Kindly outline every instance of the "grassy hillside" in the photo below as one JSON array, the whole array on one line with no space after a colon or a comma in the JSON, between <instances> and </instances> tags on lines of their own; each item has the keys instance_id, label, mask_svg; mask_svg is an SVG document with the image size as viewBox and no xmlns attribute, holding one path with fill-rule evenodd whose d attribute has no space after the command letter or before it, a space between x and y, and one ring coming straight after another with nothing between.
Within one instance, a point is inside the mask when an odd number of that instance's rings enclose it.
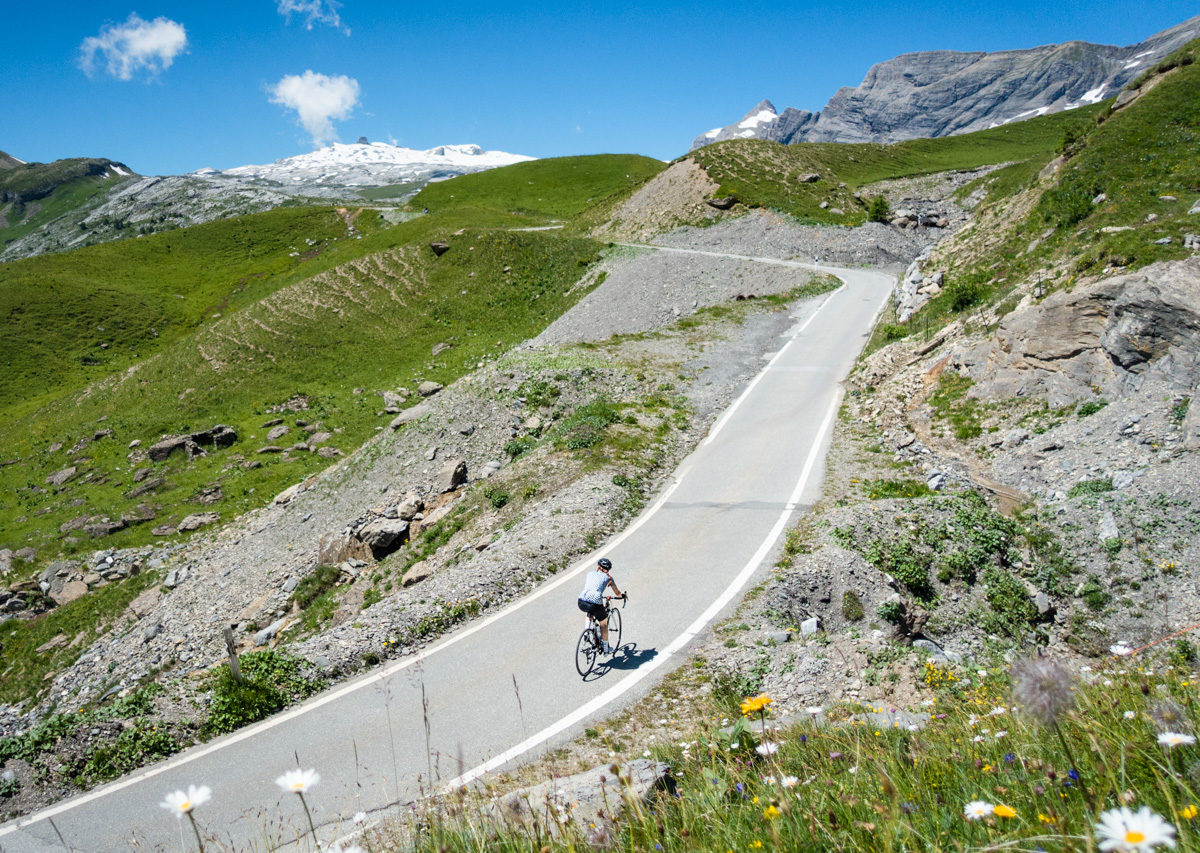
<instances>
[{"instance_id":1,"label":"grassy hillside","mask_svg":"<svg viewBox=\"0 0 1200 853\"><path fill-rule=\"evenodd\" d=\"M587 287L570 289L599 257L600 243L558 232L522 232L509 229L586 210L589 200L617 195L655 167L647 158L578 158L507 176L500 170L438 185L447 202L412 220L390 228L371 210L287 209L0 266L0 304L5 324L0 353L14 368L0 384L0 458L12 463L0 468L0 547L34 546L41 560L70 552L149 541L151 528L209 508L229 519L331 462L314 452L257 454L268 443L262 423L280 415L293 430L282 446L307 437L296 420L318 423L332 435L323 446L349 453L388 421L381 391L415 387L425 378L449 383L484 358L530 337L586 293ZM163 434L200 430L218 423L232 425L241 437L233 447L190 461L179 454L162 463L130 462L130 442L150 444ZM94 541L81 528L81 519L119 518L145 503L158 517ZM77 469L71 481L53 487L45 477L71 465ZM442 240L452 248L439 259L428 246ZM220 488L221 500L201 507L199 498Z\"/></svg>"},{"instance_id":2,"label":"grassy hillside","mask_svg":"<svg viewBox=\"0 0 1200 853\"><path fill-rule=\"evenodd\" d=\"M866 219L866 206L853 195L860 188L877 181L952 170L963 170L1013 161L1034 164L1038 169L1053 158L1067 128L1088 127L1105 108L1099 105L963 135L910 141L887 145L870 143L858 144L811 143L784 145L763 140L733 140L704 147L690 155L721 185L717 196L734 196L749 206L774 208L805 222L832 224L859 224ZM801 175L820 174L818 182L800 182ZM842 216L830 211L834 208L843 210ZM828 201L827 210L819 206Z\"/></svg>"},{"instance_id":3,"label":"grassy hillside","mask_svg":"<svg viewBox=\"0 0 1200 853\"><path fill-rule=\"evenodd\" d=\"M75 158L47 164L14 164L0 169L0 249L67 213L96 207L112 190L137 177L127 168L108 160L93 158ZM126 174L122 175L114 166Z\"/></svg>"},{"instance_id":4,"label":"grassy hillside","mask_svg":"<svg viewBox=\"0 0 1200 853\"><path fill-rule=\"evenodd\" d=\"M464 215L469 207L474 209L473 222L507 220L517 217L530 226L564 222L578 216L586 210L616 197L622 197L664 168L666 164L651 158L635 155L599 155L587 157L567 157L531 161L503 168L463 176L426 186L411 202L410 207L419 210L426 207L435 212L453 209Z\"/></svg>"}]
</instances>

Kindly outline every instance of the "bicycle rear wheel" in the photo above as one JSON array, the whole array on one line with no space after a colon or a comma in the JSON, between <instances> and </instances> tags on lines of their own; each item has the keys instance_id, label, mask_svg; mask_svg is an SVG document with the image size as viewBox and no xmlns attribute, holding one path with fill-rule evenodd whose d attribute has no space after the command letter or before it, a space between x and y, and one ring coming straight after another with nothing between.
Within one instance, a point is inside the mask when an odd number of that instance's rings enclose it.
<instances>
[{"instance_id":1,"label":"bicycle rear wheel","mask_svg":"<svg viewBox=\"0 0 1200 853\"><path fill-rule=\"evenodd\" d=\"M614 653L621 648L622 625L621 612L616 609L612 609L609 614L608 621L609 637L609 641Z\"/></svg>"},{"instance_id":2,"label":"bicycle rear wheel","mask_svg":"<svg viewBox=\"0 0 1200 853\"><path fill-rule=\"evenodd\" d=\"M593 638L594 629L590 627L581 632L577 645L575 656L575 663L578 673L585 678L591 671L595 664L599 650Z\"/></svg>"}]
</instances>

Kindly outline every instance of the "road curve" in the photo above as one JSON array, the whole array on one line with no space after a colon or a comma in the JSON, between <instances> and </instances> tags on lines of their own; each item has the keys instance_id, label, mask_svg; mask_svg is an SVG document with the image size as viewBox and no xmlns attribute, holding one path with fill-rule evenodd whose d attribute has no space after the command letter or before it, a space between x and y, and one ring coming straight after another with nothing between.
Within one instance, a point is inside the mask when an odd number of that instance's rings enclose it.
<instances>
[{"instance_id":1,"label":"road curve","mask_svg":"<svg viewBox=\"0 0 1200 853\"><path fill-rule=\"evenodd\" d=\"M233 849L265 849L297 840L308 827L296 796L281 793L272 780L297 764L318 769L323 779L307 798L323 842L352 829L351 816L413 800L432 788L471 781L489 770L575 736L588 721L600 718L647 691L659 671L730 605L767 559L794 514L816 496L824 454L840 399L840 384L863 345L895 279L882 273L712 252L645 246L652 250L733 258L834 273L845 283L818 303L805 302L780 349L688 457L650 507L604 548L620 586L631 591L622 653L588 681L574 672L573 650L583 620L573 604L581 576L595 555L566 570L518 602L453 634L418 655L399 660L258 724L40 812L0 826L0 851L179 849L183 827L158 805L166 792L199 783L212 787L213 799L195 812L201 830Z\"/></svg>"}]
</instances>

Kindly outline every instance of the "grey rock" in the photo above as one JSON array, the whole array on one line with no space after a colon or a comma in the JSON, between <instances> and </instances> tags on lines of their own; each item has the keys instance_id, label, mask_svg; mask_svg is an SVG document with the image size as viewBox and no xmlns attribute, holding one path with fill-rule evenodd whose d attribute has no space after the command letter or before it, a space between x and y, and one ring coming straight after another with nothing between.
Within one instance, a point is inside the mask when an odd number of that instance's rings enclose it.
<instances>
[{"instance_id":1,"label":"grey rock","mask_svg":"<svg viewBox=\"0 0 1200 853\"><path fill-rule=\"evenodd\" d=\"M358 537L370 550L373 557L378 560L383 558L397 549L409 539L409 522L400 519L377 518L364 525L358 532Z\"/></svg>"},{"instance_id":2,"label":"grey rock","mask_svg":"<svg viewBox=\"0 0 1200 853\"><path fill-rule=\"evenodd\" d=\"M77 473L77 466L69 466L49 475L45 479L46 484L57 487L65 484L75 477Z\"/></svg>"},{"instance_id":3,"label":"grey rock","mask_svg":"<svg viewBox=\"0 0 1200 853\"><path fill-rule=\"evenodd\" d=\"M1133 483L1135 478L1133 472L1125 470L1115 471L1112 477L1112 482L1114 489L1119 490L1129 488Z\"/></svg>"},{"instance_id":4,"label":"grey rock","mask_svg":"<svg viewBox=\"0 0 1200 853\"><path fill-rule=\"evenodd\" d=\"M940 655L944 657L944 653L942 649L938 644L926 639L916 639L912 641L912 647L925 652L929 655Z\"/></svg>"},{"instance_id":5,"label":"grey rock","mask_svg":"<svg viewBox=\"0 0 1200 853\"><path fill-rule=\"evenodd\" d=\"M467 481L467 464L465 459L451 459L438 472L434 486L435 490L440 493L450 492L456 489Z\"/></svg>"},{"instance_id":6,"label":"grey rock","mask_svg":"<svg viewBox=\"0 0 1200 853\"><path fill-rule=\"evenodd\" d=\"M280 425L273 428L268 432L266 437L268 441L273 442L285 435L291 430L287 425Z\"/></svg>"},{"instance_id":7,"label":"grey rock","mask_svg":"<svg viewBox=\"0 0 1200 853\"><path fill-rule=\"evenodd\" d=\"M423 397L429 397L441 391L443 387L442 384L431 380L421 382L417 389L418 394Z\"/></svg>"},{"instance_id":8,"label":"grey rock","mask_svg":"<svg viewBox=\"0 0 1200 853\"><path fill-rule=\"evenodd\" d=\"M935 492L939 491L946 485L947 477L943 472L935 471L930 473L927 479L926 484L930 490Z\"/></svg>"},{"instance_id":9,"label":"grey rock","mask_svg":"<svg viewBox=\"0 0 1200 853\"><path fill-rule=\"evenodd\" d=\"M194 514L187 516L181 521L177 527L177 531L181 533L186 532L193 531L218 521L220 517L219 513L215 512Z\"/></svg>"},{"instance_id":10,"label":"grey rock","mask_svg":"<svg viewBox=\"0 0 1200 853\"><path fill-rule=\"evenodd\" d=\"M1191 207L1187 212L1190 215L1200 214L1200 200L1197 200Z\"/></svg>"},{"instance_id":11,"label":"grey rock","mask_svg":"<svg viewBox=\"0 0 1200 853\"><path fill-rule=\"evenodd\" d=\"M786 631L774 631L766 633L766 638L769 642L779 645L788 643L792 638L791 632Z\"/></svg>"},{"instance_id":12,"label":"grey rock","mask_svg":"<svg viewBox=\"0 0 1200 853\"><path fill-rule=\"evenodd\" d=\"M1099 523L1099 543L1102 545L1110 540L1119 539L1121 535L1113 515L1111 511L1105 510L1101 515Z\"/></svg>"},{"instance_id":13,"label":"grey rock","mask_svg":"<svg viewBox=\"0 0 1200 853\"><path fill-rule=\"evenodd\" d=\"M427 561L419 561L412 566L406 571L401 580L402 587L410 587L430 577L432 570Z\"/></svg>"},{"instance_id":14,"label":"grey rock","mask_svg":"<svg viewBox=\"0 0 1200 853\"><path fill-rule=\"evenodd\" d=\"M151 461L165 461L173 453L177 451L183 451L191 455L196 455L188 445L194 445L189 435L166 436L147 449L147 455Z\"/></svg>"},{"instance_id":15,"label":"grey rock","mask_svg":"<svg viewBox=\"0 0 1200 853\"><path fill-rule=\"evenodd\" d=\"M706 203L715 209L724 211L730 209L736 205L737 201L736 197L732 196L726 196L724 197L708 199Z\"/></svg>"},{"instance_id":16,"label":"grey rock","mask_svg":"<svg viewBox=\"0 0 1200 853\"><path fill-rule=\"evenodd\" d=\"M1038 591L1034 597L1034 604L1040 616L1046 616L1053 610L1053 606L1048 595L1044 592Z\"/></svg>"},{"instance_id":17,"label":"grey rock","mask_svg":"<svg viewBox=\"0 0 1200 853\"><path fill-rule=\"evenodd\" d=\"M421 403L403 411L392 420L389 427L394 430L401 426L426 416L431 410L428 404Z\"/></svg>"},{"instance_id":18,"label":"grey rock","mask_svg":"<svg viewBox=\"0 0 1200 853\"><path fill-rule=\"evenodd\" d=\"M299 583L299 579L297 576L293 575L286 580L282 586L282 591L289 594L295 590Z\"/></svg>"},{"instance_id":19,"label":"grey rock","mask_svg":"<svg viewBox=\"0 0 1200 853\"><path fill-rule=\"evenodd\" d=\"M271 623L271 624L257 632L254 636L254 643L257 647L265 645L271 641L285 625L287 621L287 617L283 617Z\"/></svg>"},{"instance_id":20,"label":"grey rock","mask_svg":"<svg viewBox=\"0 0 1200 853\"><path fill-rule=\"evenodd\" d=\"M162 625L157 622L146 627L143 632L143 642L148 642L152 640L160 634L162 630Z\"/></svg>"},{"instance_id":21,"label":"grey rock","mask_svg":"<svg viewBox=\"0 0 1200 853\"><path fill-rule=\"evenodd\" d=\"M819 632L821 628L819 617L811 617L802 621L800 626L802 636L810 636Z\"/></svg>"}]
</instances>

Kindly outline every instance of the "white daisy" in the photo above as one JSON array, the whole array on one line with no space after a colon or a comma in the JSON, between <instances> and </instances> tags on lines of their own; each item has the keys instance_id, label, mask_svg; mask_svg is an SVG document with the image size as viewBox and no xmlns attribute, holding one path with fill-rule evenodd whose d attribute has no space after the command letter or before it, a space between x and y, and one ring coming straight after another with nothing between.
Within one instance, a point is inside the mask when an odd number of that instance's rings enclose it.
<instances>
[{"instance_id":1,"label":"white daisy","mask_svg":"<svg viewBox=\"0 0 1200 853\"><path fill-rule=\"evenodd\" d=\"M1124 643L1118 643L1110 646L1109 651L1115 656L1122 657L1127 656L1132 654L1134 650Z\"/></svg>"},{"instance_id":2,"label":"white daisy","mask_svg":"<svg viewBox=\"0 0 1200 853\"><path fill-rule=\"evenodd\" d=\"M994 811L994 805L983 801L973 801L964 806L964 816L969 820L978 820L991 815Z\"/></svg>"},{"instance_id":3,"label":"white daisy","mask_svg":"<svg viewBox=\"0 0 1200 853\"><path fill-rule=\"evenodd\" d=\"M320 776L315 769L304 770L296 769L287 772L275 780L277 785L286 792L301 794L305 793L320 781Z\"/></svg>"},{"instance_id":4,"label":"white daisy","mask_svg":"<svg viewBox=\"0 0 1200 853\"><path fill-rule=\"evenodd\" d=\"M1120 851L1124 853L1140 853L1144 851L1151 851L1160 846L1175 848L1175 828L1145 805L1135 813L1123 806L1101 813L1099 822L1095 826L1099 842L1098 846L1101 851Z\"/></svg>"},{"instance_id":5,"label":"white daisy","mask_svg":"<svg viewBox=\"0 0 1200 853\"><path fill-rule=\"evenodd\" d=\"M207 786L201 786L189 785L186 793L180 790L168 793L160 804L161 807L173 811L180 820L184 814L188 814L196 807L202 805L211 799L211 789Z\"/></svg>"},{"instance_id":6,"label":"white daisy","mask_svg":"<svg viewBox=\"0 0 1200 853\"><path fill-rule=\"evenodd\" d=\"M1137 716L1135 711L1130 710L1124 711L1123 717L1126 719L1133 719Z\"/></svg>"},{"instance_id":7,"label":"white daisy","mask_svg":"<svg viewBox=\"0 0 1200 853\"><path fill-rule=\"evenodd\" d=\"M1172 732L1164 732L1158 736L1157 740L1159 744L1167 747L1172 747L1195 744L1196 740L1194 736L1182 733Z\"/></svg>"},{"instance_id":8,"label":"white daisy","mask_svg":"<svg viewBox=\"0 0 1200 853\"><path fill-rule=\"evenodd\" d=\"M756 747L756 752L761 755L765 756L775 754L779 748L779 744L774 742L765 741Z\"/></svg>"}]
</instances>

